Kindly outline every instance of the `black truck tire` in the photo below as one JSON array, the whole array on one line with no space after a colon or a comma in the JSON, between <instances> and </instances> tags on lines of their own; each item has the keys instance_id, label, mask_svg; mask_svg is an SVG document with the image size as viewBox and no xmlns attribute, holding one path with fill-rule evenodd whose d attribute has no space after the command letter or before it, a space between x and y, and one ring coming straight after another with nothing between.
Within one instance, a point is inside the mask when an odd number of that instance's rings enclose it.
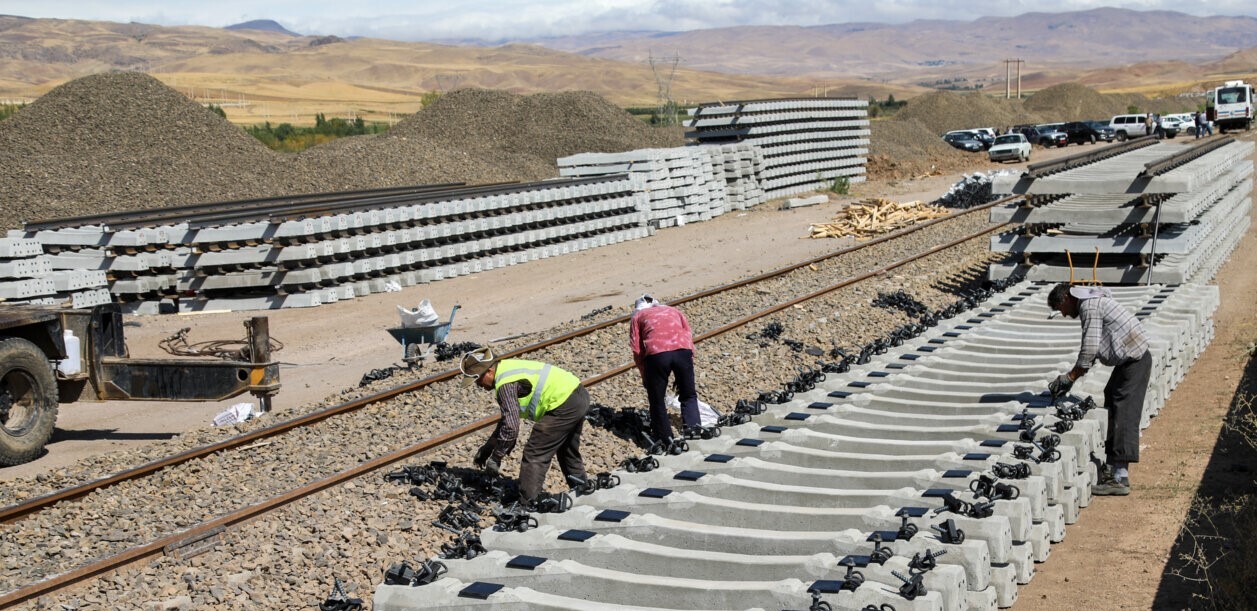
<instances>
[{"instance_id":1,"label":"black truck tire","mask_svg":"<svg viewBox=\"0 0 1257 611\"><path fill-rule=\"evenodd\" d=\"M18 338L0 339L0 466L12 466L38 458L53 432L58 410L57 386L50 363L41 350L31 342Z\"/></svg>"}]
</instances>

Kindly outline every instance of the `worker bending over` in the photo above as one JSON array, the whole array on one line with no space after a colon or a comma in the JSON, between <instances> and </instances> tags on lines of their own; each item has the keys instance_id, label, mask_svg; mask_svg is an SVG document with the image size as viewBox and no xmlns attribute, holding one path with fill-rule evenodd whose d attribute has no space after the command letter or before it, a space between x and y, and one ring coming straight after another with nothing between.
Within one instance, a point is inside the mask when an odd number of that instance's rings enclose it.
<instances>
[{"instance_id":1,"label":"worker bending over","mask_svg":"<svg viewBox=\"0 0 1257 611\"><path fill-rule=\"evenodd\" d=\"M665 399L669 376L675 377L683 425L683 435L699 429L701 425L695 381L693 358L694 345L690 325L681 310L660 303L647 293L636 300L629 330L632 354L647 394L652 438L655 443L667 447L673 442L673 428L668 416Z\"/></svg>"},{"instance_id":2,"label":"worker bending over","mask_svg":"<svg viewBox=\"0 0 1257 611\"><path fill-rule=\"evenodd\" d=\"M1130 493L1128 465L1139 460L1139 435L1145 397L1150 377L1152 358L1148 348L1147 334L1139 319L1114 299L1108 289L1097 287L1070 286L1067 282L1054 287L1047 298L1050 309L1072 318L1079 318L1082 326L1082 342L1076 363L1072 369L1060 375L1048 385L1053 399L1067 394L1074 383L1089 371L1096 360L1113 368L1110 378L1104 390L1104 406L1109 412L1106 442L1106 461L1109 468L1103 469L1100 480L1092 490L1093 494L1123 496Z\"/></svg>"},{"instance_id":3,"label":"worker bending over","mask_svg":"<svg viewBox=\"0 0 1257 611\"><path fill-rule=\"evenodd\" d=\"M536 423L523 450L519 476L520 495L523 502L533 508L546 509L539 505L547 469L557 453L559 466L568 482L574 477L584 482L586 473L580 451L581 432L590 403L590 396L578 377L568 371L542 362L514 358L498 359L487 346L464 354L460 365L464 385L475 384L484 390L493 390L502 416L491 436L475 455L474 463L492 475L498 475L503 461L515 447L519 431L521 416Z\"/></svg>"}]
</instances>

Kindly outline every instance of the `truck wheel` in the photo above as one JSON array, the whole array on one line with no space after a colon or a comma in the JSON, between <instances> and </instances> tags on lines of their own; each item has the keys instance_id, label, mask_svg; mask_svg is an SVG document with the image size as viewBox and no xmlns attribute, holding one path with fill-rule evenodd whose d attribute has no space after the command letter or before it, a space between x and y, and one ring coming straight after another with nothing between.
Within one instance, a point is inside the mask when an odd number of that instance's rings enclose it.
<instances>
[{"instance_id":1,"label":"truck wheel","mask_svg":"<svg viewBox=\"0 0 1257 611\"><path fill-rule=\"evenodd\" d=\"M1123 142L1127 140L1127 135L1125 131L1119 131L1116 136L1119 142Z\"/></svg>"},{"instance_id":2,"label":"truck wheel","mask_svg":"<svg viewBox=\"0 0 1257 611\"><path fill-rule=\"evenodd\" d=\"M50 363L40 349L29 341L18 338L0 339L0 466L17 465L37 458L52 435L58 410L57 388Z\"/></svg>"}]
</instances>

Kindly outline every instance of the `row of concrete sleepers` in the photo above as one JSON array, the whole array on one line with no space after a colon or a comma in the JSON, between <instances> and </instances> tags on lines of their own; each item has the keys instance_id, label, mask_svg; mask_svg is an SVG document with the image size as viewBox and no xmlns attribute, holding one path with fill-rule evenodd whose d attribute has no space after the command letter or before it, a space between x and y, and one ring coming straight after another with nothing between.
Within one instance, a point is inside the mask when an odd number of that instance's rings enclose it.
<instances>
[{"instance_id":1,"label":"row of concrete sleepers","mask_svg":"<svg viewBox=\"0 0 1257 611\"><path fill-rule=\"evenodd\" d=\"M625 175L589 179L548 181L502 187L497 193L463 197L394 198L389 203L369 202L356 209L296 219L280 217L262 220L188 223L172 222L137 229L115 230L103 224L11 233L12 237L40 247L38 257L54 270L89 272L108 278L111 294L134 313L155 313L164 299L179 296L178 307L189 310L305 307L491 269L649 236L653 230L641 209L644 196Z\"/></svg>"},{"instance_id":2,"label":"row of concrete sleepers","mask_svg":"<svg viewBox=\"0 0 1257 611\"><path fill-rule=\"evenodd\" d=\"M990 278L1001 279L1017 274L1036 280L1114 283L1171 283L1206 282L1213 277L1247 230L1252 206L1253 165L1249 160L1255 146L1249 141L1231 141L1178 167L1150 178L1142 173L1145 166L1187 149L1179 144L1157 144L1080 167L1037 178L1013 175L996 177L994 192L1026 195L1006 206L991 209L991 220L1018 223L1018 227L991 237L991 249L1022 258L991 265Z\"/></svg>"},{"instance_id":3,"label":"row of concrete sleepers","mask_svg":"<svg viewBox=\"0 0 1257 611\"><path fill-rule=\"evenodd\" d=\"M568 512L536 515L540 526L525 532L481 532L488 554L469 560L442 560L450 570L439 580L424 586L378 585L374 609L747 609L816 608L820 602L846 610L889 604L895 609L1003 609L1015 604L1019 584L1028 583L1090 499L1104 453L1105 410L1085 410L1087 396L1101 397L1106 371L1086 377L1061 404L1052 405L1043 388L1076 357L1080 331L1075 320L1047 318L1047 284L1023 283L844 374L829 374L823 382L714 439L690 441L686 454L659 457L660 468L646 473L617 472L621 485L579 497ZM1212 335L1210 317L1219 302L1215 286L1114 287L1115 297L1136 312L1153 336L1154 369L1143 420L1145 427Z\"/></svg>"}]
</instances>

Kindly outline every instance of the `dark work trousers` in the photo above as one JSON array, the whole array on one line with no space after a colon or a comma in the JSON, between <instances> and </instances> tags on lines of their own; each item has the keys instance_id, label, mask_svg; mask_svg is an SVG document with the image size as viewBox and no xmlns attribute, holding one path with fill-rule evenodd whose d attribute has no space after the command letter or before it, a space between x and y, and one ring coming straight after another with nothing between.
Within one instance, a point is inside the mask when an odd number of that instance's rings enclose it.
<instances>
[{"instance_id":1,"label":"dark work trousers","mask_svg":"<svg viewBox=\"0 0 1257 611\"><path fill-rule=\"evenodd\" d=\"M684 426L699 426L701 422L699 414L693 363L693 351L688 349L680 349L646 356L643 363L644 369L643 383L648 397L652 439L656 441L673 439L673 429L667 413L665 400L669 375L675 375Z\"/></svg>"},{"instance_id":2,"label":"dark work trousers","mask_svg":"<svg viewBox=\"0 0 1257 611\"><path fill-rule=\"evenodd\" d=\"M535 425L523 450L520 471L520 492L524 500L531 502L542 492L547 471L552 458L557 454L559 467L566 478L573 475L585 479L586 473L579 447L582 428L590 405L590 397L584 386L578 386L560 406L544 414Z\"/></svg>"},{"instance_id":3,"label":"dark work trousers","mask_svg":"<svg viewBox=\"0 0 1257 611\"><path fill-rule=\"evenodd\" d=\"M1138 462L1140 428L1145 398L1150 377L1152 358L1150 352L1146 352L1143 356L1114 367L1104 391L1104 403L1108 413L1106 452L1108 463L1119 462Z\"/></svg>"}]
</instances>

